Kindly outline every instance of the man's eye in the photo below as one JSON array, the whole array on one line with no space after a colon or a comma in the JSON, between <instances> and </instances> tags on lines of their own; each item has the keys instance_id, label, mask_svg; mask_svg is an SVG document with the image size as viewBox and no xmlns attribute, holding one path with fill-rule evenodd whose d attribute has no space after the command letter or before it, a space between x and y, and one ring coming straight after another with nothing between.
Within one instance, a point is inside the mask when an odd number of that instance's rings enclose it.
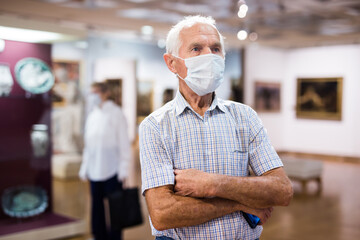
<instances>
[{"instance_id":1,"label":"man's eye","mask_svg":"<svg viewBox=\"0 0 360 240\"><path fill-rule=\"evenodd\" d=\"M199 51L199 48L197 47L195 47L191 50L194 51Z\"/></svg>"},{"instance_id":2,"label":"man's eye","mask_svg":"<svg viewBox=\"0 0 360 240\"><path fill-rule=\"evenodd\" d=\"M220 52L220 48L215 48L214 47L213 52Z\"/></svg>"}]
</instances>

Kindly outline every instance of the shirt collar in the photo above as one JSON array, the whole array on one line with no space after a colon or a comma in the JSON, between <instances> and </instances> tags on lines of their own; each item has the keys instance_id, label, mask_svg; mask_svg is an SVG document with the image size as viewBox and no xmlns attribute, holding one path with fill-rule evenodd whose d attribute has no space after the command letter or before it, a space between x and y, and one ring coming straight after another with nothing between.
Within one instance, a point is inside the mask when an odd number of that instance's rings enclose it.
<instances>
[{"instance_id":1,"label":"shirt collar","mask_svg":"<svg viewBox=\"0 0 360 240\"><path fill-rule=\"evenodd\" d=\"M192 109L190 105L185 99L182 95L178 89L175 99L175 115L178 116L182 113L183 113L186 108ZM225 112L225 107L218 98L215 93L215 95L213 101L210 107L207 111L211 111L217 108L215 107L217 107L223 112Z\"/></svg>"},{"instance_id":2,"label":"shirt collar","mask_svg":"<svg viewBox=\"0 0 360 240\"><path fill-rule=\"evenodd\" d=\"M101 110L105 110L111 107L112 103L112 101L111 100L107 100L102 103L102 107L98 106L96 107Z\"/></svg>"}]
</instances>

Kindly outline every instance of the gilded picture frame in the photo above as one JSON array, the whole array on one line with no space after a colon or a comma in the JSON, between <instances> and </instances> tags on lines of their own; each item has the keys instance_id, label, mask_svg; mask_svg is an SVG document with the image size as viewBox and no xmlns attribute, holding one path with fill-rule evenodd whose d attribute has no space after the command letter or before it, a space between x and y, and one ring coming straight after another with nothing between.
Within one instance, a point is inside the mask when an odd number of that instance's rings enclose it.
<instances>
[{"instance_id":1,"label":"gilded picture frame","mask_svg":"<svg viewBox=\"0 0 360 240\"><path fill-rule=\"evenodd\" d=\"M330 78L298 78L297 81L296 113L296 118L324 119L322 120L334 120L341 121L342 117L342 98L343 78L339 77L332 77Z\"/></svg>"}]
</instances>

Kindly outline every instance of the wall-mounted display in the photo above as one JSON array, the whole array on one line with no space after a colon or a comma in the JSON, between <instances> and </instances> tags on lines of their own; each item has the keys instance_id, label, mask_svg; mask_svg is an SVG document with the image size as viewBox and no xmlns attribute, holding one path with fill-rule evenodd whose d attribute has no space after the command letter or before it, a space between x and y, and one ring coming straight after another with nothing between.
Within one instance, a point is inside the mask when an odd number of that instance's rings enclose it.
<instances>
[{"instance_id":1,"label":"wall-mounted display","mask_svg":"<svg viewBox=\"0 0 360 240\"><path fill-rule=\"evenodd\" d=\"M1 63L0 64L0 97L3 96L8 96L10 93L12 89L13 83L13 79L11 74L9 65Z\"/></svg>"},{"instance_id":2,"label":"wall-mounted display","mask_svg":"<svg viewBox=\"0 0 360 240\"><path fill-rule=\"evenodd\" d=\"M164 90L163 93L163 105L172 100L175 96L174 96L175 94L175 90L170 88L168 88Z\"/></svg>"},{"instance_id":3,"label":"wall-mounted display","mask_svg":"<svg viewBox=\"0 0 360 240\"><path fill-rule=\"evenodd\" d=\"M268 82L255 82L255 110L258 112L280 112L281 100L280 95L281 97L281 87L280 83Z\"/></svg>"},{"instance_id":4,"label":"wall-mounted display","mask_svg":"<svg viewBox=\"0 0 360 240\"><path fill-rule=\"evenodd\" d=\"M299 118L310 118L314 119L337 120L341 120L342 112L342 86L343 80L340 76L336 78L297 78L297 88L296 111L296 116Z\"/></svg>"},{"instance_id":5,"label":"wall-mounted display","mask_svg":"<svg viewBox=\"0 0 360 240\"><path fill-rule=\"evenodd\" d=\"M122 106L122 79L118 78L120 79L106 79L106 83L109 87L110 93L110 97L117 105Z\"/></svg>"},{"instance_id":6,"label":"wall-mounted display","mask_svg":"<svg viewBox=\"0 0 360 240\"><path fill-rule=\"evenodd\" d=\"M143 119L150 114L153 110L153 81L138 81L137 84L137 123L140 124Z\"/></svg>"},{"instance_id":7,"label":"wall-mounted display","mask_svg":"<svg viewBox=\"0 0 360 240\"><path fill-rule=\"evenodd\" d=\"M55 83L52 89L52 94L51 94L53 106L52 117L52 133L53 151L55 153L79 153L82 149L82 136L83 98L81 93L80 62L60 59L55 59L52 64L55 77Z\"/></svg>"},{"instance_id":8,"label":"wall-mounted display","mask_svg":"<svg viewBox=\"0 0 360 240\"><path fill-rule=\"evenodd\" d=\"M39 59L35 58L24 58L16 63L15 67L15 71L16 79L20 86L26 91L31 93L38 94L44 93L50 90L54 84L54 77L51 70L47 64Z\"/></svg>"},{"instance_id":9,"label":"wall-mounted display","mask_svg":"<svg viewBox=\"0 0 360 240\"><path fill-rule=\"evenodd\" d=\"M2 197L2 207L5 213L11 217L20 218L25 218L35 216L40 214L44 212L48 205L48 198L45 190L38 186L28 185L30 186L21 186L11 187L4 190Z\"/></svg>"},{"instance_id":10,"label":"wall-mounted display","mask_svg":"<svg viewBox=\"0 0 360 240\"><path fill-rule=\"evenodd\" d=\"M80 65L78 61L60 60L54 60L52 64L55 79L55 83L52 89L52 101L54 107L65 107L66 105L70 105L80 100Z\"/></svg>"},{"instance_id":11,"label":"wall-mounted display","mask_svg":"<svg viewBox=\"0 0 360 240\"><path fill-rule=\"evenodd\" d=\"M244 93L244 85L241 77L237 78L231 78L231 94L229 99L236 102L243 103Z\"/></svg>"}]
</instances>

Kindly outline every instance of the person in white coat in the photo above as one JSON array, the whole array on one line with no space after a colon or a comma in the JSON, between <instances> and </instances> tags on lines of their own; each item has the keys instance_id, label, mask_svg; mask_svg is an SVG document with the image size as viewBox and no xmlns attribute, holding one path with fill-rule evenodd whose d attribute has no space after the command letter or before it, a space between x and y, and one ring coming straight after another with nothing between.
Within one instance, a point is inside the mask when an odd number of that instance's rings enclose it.
<instances>
[{"instance_id":1,"label":"person in white coat","mask_svg":"<svg viewBox=\"0 0 360 240\"><path fill-rule=\"evenodd\" d=\"M107 83L94 83L92 86L92 95L93 101L97 103L87 118L85 126L83 160L79 173L79 177L83 180L89 179L91 188L91 222L92 232L95 240L117 240L121 239L121 232L110 229L110 232L107 231L104 208L104 199L107 195L116 190L121 189L129 173L129 165L131 157L131 147L128 135L127 123L124 115L120 107L110 100L110 92Z\"/></svg>"}]
</instances>

